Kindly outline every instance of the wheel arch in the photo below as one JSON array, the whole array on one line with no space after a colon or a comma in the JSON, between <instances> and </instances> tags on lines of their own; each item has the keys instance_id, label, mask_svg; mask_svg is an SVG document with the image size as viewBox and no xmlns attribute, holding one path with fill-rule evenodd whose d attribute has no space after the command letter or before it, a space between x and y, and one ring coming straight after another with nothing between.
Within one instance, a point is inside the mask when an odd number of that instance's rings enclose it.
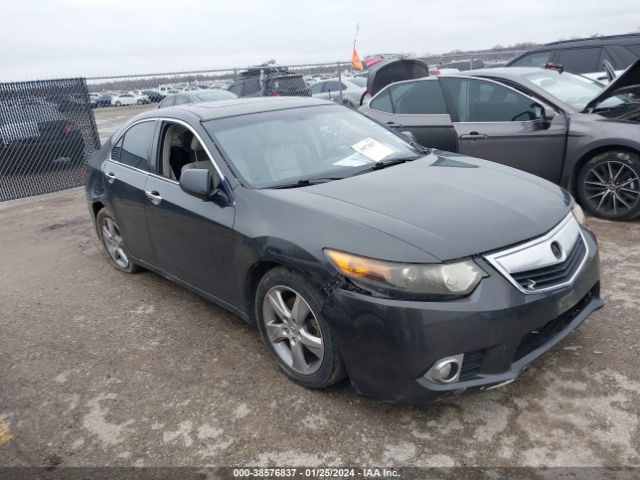
<instances>
[{"instance_id":1,"label":"wheel arch","mask_svg":"<svg viewBox=\"0 0 640 480\"><path fill-rule=\"evenodd\" d=\"M640 151L627 145L612 143L610 144L602 145L592 148L585 153L582 154L575 163L571 175L568 189L574 196L576 195L577 181L580 172L585 164L593 158L598 155L605 152L615 150L631 153L640 157Z\"/></svg>"}]
</instances>

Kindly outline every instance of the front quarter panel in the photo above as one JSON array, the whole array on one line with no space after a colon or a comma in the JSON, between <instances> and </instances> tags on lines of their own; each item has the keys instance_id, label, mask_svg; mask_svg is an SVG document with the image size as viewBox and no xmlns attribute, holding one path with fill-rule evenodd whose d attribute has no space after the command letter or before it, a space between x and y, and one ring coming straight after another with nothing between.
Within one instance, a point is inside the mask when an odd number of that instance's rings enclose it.
<instances>
[{"instance_id":1,"label":"front quarter panel","mask_svg":"<svg viewBox=\"0 0 640 480\"><path fill-rule=\"evenodd\" d=\"M600 151L609 147L614 148L623 148L640 152L640 125L636 123L620 121L609 119L597 114L579 114L571 115L565 166L561 185L571 189L575 188L574 181L583 162L589 158L591 153L595 151Z\"/></svg>"}]
</instances>

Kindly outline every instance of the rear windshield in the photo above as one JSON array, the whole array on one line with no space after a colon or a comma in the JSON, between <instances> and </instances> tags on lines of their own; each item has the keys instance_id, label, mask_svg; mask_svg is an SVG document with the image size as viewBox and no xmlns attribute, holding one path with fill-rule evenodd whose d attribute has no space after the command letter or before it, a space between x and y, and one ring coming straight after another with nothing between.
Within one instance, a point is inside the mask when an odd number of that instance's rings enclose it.
<instances>
[{"instance_id":1,"label":"rear windshield","mask_svg":"<svg viewBox=\"0 0 640 480\"><path fill-rule=\"evenodd\" d=\"M308 87L304 81L302 76L285 76L283 77L273 77L270 81L272 87L278 89L302 89Z\"/></svg>"},{"instance_id":2,"label":"rear windshield","mask_svg":"<svg viewBox=\"0 0 640 480\"><path fill-rule=\"evenodd\" d=\"M213 89L211 90L206 90L198 91L197 93L189 94L189 97L195 102L201 102L216 101L232 99L238 98L236 94L232 92L226 90L218 89Z\"/></svg>"}]
</instances>

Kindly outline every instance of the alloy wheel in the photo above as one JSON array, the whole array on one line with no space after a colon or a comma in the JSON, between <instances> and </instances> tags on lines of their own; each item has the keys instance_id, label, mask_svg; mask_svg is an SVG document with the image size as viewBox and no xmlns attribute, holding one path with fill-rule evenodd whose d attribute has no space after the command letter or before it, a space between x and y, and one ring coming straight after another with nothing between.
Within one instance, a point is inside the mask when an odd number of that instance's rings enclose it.
<instances>
[{"instance_id":1,"label":"alloy wheel","mask_svg":"<svg viewBox=\"0 0 640 480\"><path fill-rule=\"evenodd\" d=\"M608 160L592 167L584 178L585 200L590 203L594 209L605 214L623 215L631 211L640 198L640 179L635 171L626 163L616 160Z\"/></svg>"},{"instance_id":2,"label":"alloy wheel","mask_svg":"<svg viewBox=\"0 0 640 480\"><path fill-rule=\"evenodd\" d=\"M117 265L122 268L127 268L129 264L129 260L123 249L123 239L117 226L112 219L107 217L102 224L102 236L103 242L110 256Z\"/></svg>"},{"instance_id":3,"label":"alloy wheel","mask_svg":"<svg viewBox=\"0 0 640 480\"><path fill-rule=\"evenodd\" d=\"M263 320L266 328L267 338L281 361L297 373L304 375L312 375L320 369L324 355L324 346L322 334L316 317L306 300L299 293L288 287L280 285L268 290L263 301Z\"/></svg>"}]
</instances>

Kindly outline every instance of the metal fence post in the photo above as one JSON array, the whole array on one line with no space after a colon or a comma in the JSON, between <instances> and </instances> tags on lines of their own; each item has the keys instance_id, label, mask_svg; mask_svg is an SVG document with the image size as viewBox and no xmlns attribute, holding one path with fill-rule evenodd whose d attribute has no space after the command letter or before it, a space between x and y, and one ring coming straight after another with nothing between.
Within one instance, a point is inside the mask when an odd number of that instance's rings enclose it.
<instances>
[{"instance_id":1,"label":"metal fence post","mask_svg":"<svg viewBox=\"0 0 640 480\"><path fill-rule=\"evenodd\" d=\"M339 61L337 65L338 71L338 76L337 74L339 85L339 92L340 104L343 104L343 93L341 77L341 66Z\"/></svg>"}]
</instances>

